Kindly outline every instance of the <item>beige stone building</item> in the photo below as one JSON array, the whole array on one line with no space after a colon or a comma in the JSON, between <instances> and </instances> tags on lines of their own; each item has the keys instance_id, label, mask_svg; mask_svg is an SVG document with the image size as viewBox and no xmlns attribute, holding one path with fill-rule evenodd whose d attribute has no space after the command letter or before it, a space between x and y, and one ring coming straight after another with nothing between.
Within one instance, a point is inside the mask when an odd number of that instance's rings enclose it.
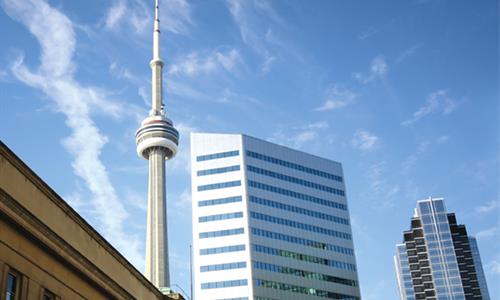
<instances>
[{"instance_id":1,"label":"beige stone building","mask_svg":"<svg viewBox=\"0 0 500 300\"><path fill-rule=\"evenodd\" d=\"M152 284L55 192L8 148L0 140L0 300L13 299L17 300L26 299L47 300L56 299L89 299L93 300L104 299L183 299L179 294L164 295Z\"/></svg>"}]
</instances>

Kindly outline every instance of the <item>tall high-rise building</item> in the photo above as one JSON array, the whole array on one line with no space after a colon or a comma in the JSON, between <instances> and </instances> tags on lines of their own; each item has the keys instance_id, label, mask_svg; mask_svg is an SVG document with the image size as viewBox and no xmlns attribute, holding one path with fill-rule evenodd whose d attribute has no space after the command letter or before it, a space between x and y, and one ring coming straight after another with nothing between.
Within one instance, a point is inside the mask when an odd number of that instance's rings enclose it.
<instances>
[{"instance_id":1,"label":"tall high-rise building","mask_svg":"<svg viewBox=\"0 0 500 300\"><path fill-rule=\"evenodd\" d=\"M168 247L167 236L166 203L165 172L165 161L174 157L177 150L179 135L171 120L166 117L163 101L163 62L160 55L159 2L155 0L155 14L153 40L153 59L149 62L152 70L152 108L148 117L144 119L136 134L137 152L139 156L149 160L148 202L145 276L159 289L168 291L169 281Z\"/></svg>"},{"instance_id":2,"label":"tall high-rise building","mask_svg":"<svg viewBox=\"0 0 500 300\"><path fill-rule=\"evenodd\" d=\"M415 213L411 220L411 228L404 232L404 241L396 246L395 264L401 300L417 300L421 299L432 300L489 300L485 278L481 265L478 248L474 238L468 237L465 225L458 225L454 213L447 213L443 198L431 198L418 201Z\"/></svg>"},{"instance_id":3,"label":"tall high-rise building","mask_svg":"<svg viewBox=\"0 0 500 300\"><path fill-rule=\"evenodd\" d=\"M488 290L485 276L484 271L482 266L482 262L480 257L479 250L476 238L474 237L469 236L469 242L472 256L474 261L474 265L476 269L477 278L483 299L488 300L490 299Z\"/></svg>"},{"instance_id":4,"label":"tall high-rise building","mask_svg":"<svg viewBox=\"0 0 500 300\"><path fill-rule=\"evenodd\" d=\"M240 134L223 134L191 133L193 226L194 286L196 300L234 299L268 300L272 299L301 300L325 298L332 299L359 300L360 294L342 166L340 163Z\"/></svg>"}]
</instances>

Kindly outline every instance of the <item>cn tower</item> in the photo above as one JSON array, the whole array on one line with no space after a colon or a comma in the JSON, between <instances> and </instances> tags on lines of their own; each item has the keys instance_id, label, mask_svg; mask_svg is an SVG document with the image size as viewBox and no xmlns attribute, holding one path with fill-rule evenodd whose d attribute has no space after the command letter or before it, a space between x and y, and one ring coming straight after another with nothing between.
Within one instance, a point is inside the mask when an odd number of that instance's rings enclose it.
<instances>
[{"instance_id":1,"label":"cn tower","mask_svg":"<svg viewBox=\"0 0 500 300\"><path fill-rule=\"evenodd\" d=\"M150 63L152 71L152 108L148 116L142 121L141 126L136 133L137 154L149 161L148 203L145 275L159 290L168 290L170 285L169 274L166 208L165 167L165 161L174 157L177 151L179 135L171 120L166 117L163 101L163 62L160 55L159 2L155 0L155 14L153 38L153 58Z\"/></svg>"}]
</instances>

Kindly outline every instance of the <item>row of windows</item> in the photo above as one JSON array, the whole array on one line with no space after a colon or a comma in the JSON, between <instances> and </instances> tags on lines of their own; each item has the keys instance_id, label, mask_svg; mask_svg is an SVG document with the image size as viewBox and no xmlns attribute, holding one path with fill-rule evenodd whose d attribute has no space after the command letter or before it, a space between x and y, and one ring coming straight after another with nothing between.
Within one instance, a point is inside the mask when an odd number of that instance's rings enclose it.
<instances>
[{"instance_id":1,"label":"row of windows","mask_svg":"<svg viewBox=\"0 0 500 300\"><path fill-rule=\"evenodd\" d=\"M342 177L337 175L332 174L322 171L307 167L297 164L279 159L250 151L246 151L247 156L268 162L282 166L294 169L307 173L322 177L333 180L341 182L343 181Z\"/></svg>"},{"instance_id":2,"label":"row of windows","mask_svg":"<svg viewBox=\"0 0 500 300\"><path fill-rule=\"evenodd\" d=\"M317 226L312 225L298 222L295 221L268 215L255 212L250 212L251 217L255 219L262 220L264 221L296 228L304 230L322 234L339 238L349 240L351 239L351 235L347 233L342 232Z\"/></svg>"},{"instance_id":3,"label":"row of windows","mask_svg":"<svg viewBox=\"0 0 500 300\"><path fill-rule=\"evenodd\" d=\"M330 244L310 240L293 236L278 233L260 229L256 228L251 228L253 234L258 236L262 236L268 238L274 239L307 246L320 249L327 250L344 254L353 255L353 251L352 249Z\"/></svg>"},{"instance_id":4,"label":"row of windows","mask_svg":"<svg viewBox=\"0 0 500 300\"><path fill-rule=\"evenodd\" d=\"M234 280L226 281L214 282L202 283L201 285L201 289L207 289L224 288L240 286L245 286L249 285L247 279L242 279L238 280Z\"/></svg>"},{"instance_id":5,"label":"row of windows","mask_svg":"<svg viewBox=\"0 0 500 300\"><path fill-rule=\"evenodd\" d=\"M344 191L334 188L316 183L308 181L298 178L267 170L248 165L247 170L258 174L278 179L284 181L290 182L311 188L334 194L344 196Z\"/></svg>"},{"instance_id":6,"label":"row of windows","mask_svg":"<svg viewBox=\"0 0 500 300\"><path fill-rule=\"evenodd\" d=\"M240 170L240 166L238 165L233 165L235 166L224 167L211 169L201 170L197 171L197 176L204 176L208 175L224 173L229 172L238 171Z\"/></svg>"},{"instance_id":7,"label":"row of windows","mask_svg":"<svg viewBox=\"0 0 500 300\"><path fill-rule=\"evenodd\" d=\"M197 161L203 161L222 158L236 156L240 155L238 150L233 150L235 151L232 151L217 153L205 155L197 156Z\"/></svg>"},{"instance_id":8,"label":"row of windows","mask_svg":"<svg viewBox=\"0 0 500 300\"><path fill-rule=\"evenodd\" d=\"M217 189L232 187L241 185L241 181L237 180L238 181L232 181L219 183L211 184L204 185L198 186L198 191L203 191Z\"/></svg>"},{"instance_id":9,"label":"row of windows","mask_svg":"<svg viewBox=\"0 0 500 300\"><path fill-rule=\"evenodd\" d=\"M360 300L359 297L341 294L328 291L320 290L313 288L299 286L277 282L259 279L255 279L255 286L260 287L275 289L297 293L316 296L319 297L331 299L354 300Z\"/></svg>"},{"instance_id":10,"label":"row of windows","mask_svg":"<svg viewBox=\"0 0 500 300\"><path fill-rule=\"evenodd\" d=\"M276 256L289 258L294 259L300 261L304 261L319 264L325 265L340 269L355 271L356 269L355 265L353 264L332 260L327 259L315 256L279 249L269 247L256 244L253 244L252 247L254 251Z\"/></svg>"},{"instance_id":11,"label":"row of windows","mask_svg":"<svg viewBox=\"0 0 500 300\"><path fill-rule=\"evenodd\" d=\"M215 271L228 270L233 269L246 268L246 262L234 262L232 263L217 264L213 265L200 266L200 272L206 272Z\"/></svg>"},{"instance_id":12,"label":"row of windows","mask_svg":"<svg viewBox=\"0 0 500 300\"><path fill-rule=\"evenodd\" d=\"M257 261L253 261L253 266L254 268L268 271L272 272L292 275L309 279L331 282L355 287L357 284L355 280L352 280L325 274L313 272L282 266L261 262Z\"/></svg>"},{"instance_id":13,"label":"row of windows","mask_svg":"<svg viewBox=\"0 0 500 300\"><path fill-rule=\"evenodd\" d=\"M209 238L220 237L225 236L242 234L244 233L244 229L242 228L234 228L236 229L218 230L220 231L203 232L199 233L199 238Z\"/></svg>"},{"instance_id":14,"label":"row of windows","mask_svg":"<svg viewBox=\"0 0 500 300\"><path fill-rule=\"evenodd\" d=\"M330 207L332 207L343 210L347 210L347 206L344 204L308 195L285 189L273 186L258 182L249 180L248 183L250 187L256 188L280 194L299 199L306 201L311 202Z\"/></svg>"},{"instance_id":15,"label":"row of windows","mask_svg":"<svg viewBox=\"0 0 500 300\"><path fill-rule=\"evenodd\" d=\"M251 202L280 209L287 211L291 211L295 213L301 214L313 217L320 219L328 220L340 224L349 225L348 219L343 218L326 214L319 212L314 211L278 202L253 196L250 196L250 200Z\"/></svg>"},{"instance_id":16,"label":"row of windows","mask_svg":"<svg viewBox=\"0 0 500 300\"><path fill-rule=\"evenodd\" d=\"M23 299L27 297L24 292L30 293L30 290L24 291L22 290L22 286L29 286L22 282L28 278L24 275L18 272L7 266L7 276L3 278L5 278L6 282L0 282L0 287L6 287L5 292L0 293L0 299L13 300L19 299ZM41 299L44 300L56 300L56 295L47 289L43 287L42 288L43 291Z\"/></svg>"},{"instance_id":17,"label":"row of windows","mask_svg":"<svg viewBox=\"0 0 500 300\"><path fill-rule=\"evenodd\" d=\"M443 213L436 213L438 214L430 215L422 215L421 218L423 224L445 223L448 224L448 219L447 214Z\"/></svg>"},{"instance_id":18,"label":"row of windows","mask_svg":"<svg viewBox=\"0 0 500 300\"><path fill-rule=\"evenodd\" d=\"M207 255L218 254L222 253L233 252L244 251L245 249L245 245L241 244L242 245L235 245L219 247L211 248L200 249L200 255Z\"/></svg>"},{"instance_id":19,"label":"row of windows","mask_svg":"<svg viewBox=\"0 0 500 300\"><path fill-rule=\"evenodd\" d=\"M206 200L199 201L198 204L199 207L217 205L224 204L228 203L239 202L243 201L241 196L234 196L232 197L220 198L216 199Z\"/></svg>"},{"instance_id":20,"label":"row of windows","mask_svg":"<svg viewBox=\"0 0 500 300\"><path fill-rule=\"evenodd\" d=\"M238 218L242 218L243 217L243 213L241 212L232 212L234 213L229 213L221 214L206 216L199 217L199 222L206 222L223 220L230 219Z\"/></svg>"}]
</instances>

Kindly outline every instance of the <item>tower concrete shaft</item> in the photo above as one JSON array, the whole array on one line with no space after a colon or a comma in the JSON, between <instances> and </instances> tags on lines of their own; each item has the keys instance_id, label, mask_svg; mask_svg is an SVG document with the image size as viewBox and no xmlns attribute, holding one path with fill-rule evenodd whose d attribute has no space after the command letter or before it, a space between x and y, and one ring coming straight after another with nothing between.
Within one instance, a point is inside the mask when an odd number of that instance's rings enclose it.
<instances>
[{"instance_id":1,"label":"tower concrete shaft","mask_svg":"<svg viewBox=\"0 0 500 300\"><path fill-rule=\"evenodd\" d=\"M166 207L165 164L166 151L160 147L154 147L149 150L149 183L148 204L147 225L146 254L145 276L157 287L169 287L168 243L167 238Z\"/></svg>"},{"instance_id":2,"label":"tower concrete shaft","mask_svg":"<svg viewBox=\"0 0 500 300\"><path fill-rule=\"evenodd\" d=\"M168 288L170 284L169 278L167 223L166 193L165 180L165 161L174 157L177 151L179 135L171 120L166 117L163 105L163 62L160 57L159 3L155 0L155 14L153 38L153 58L150 63L152 71L152 107L148 117L144 119L136 133L136 142L138 155L149 161L148 205L147 222L146 254L145 275L158 289Z\"/></svg>"}]
</instances>

